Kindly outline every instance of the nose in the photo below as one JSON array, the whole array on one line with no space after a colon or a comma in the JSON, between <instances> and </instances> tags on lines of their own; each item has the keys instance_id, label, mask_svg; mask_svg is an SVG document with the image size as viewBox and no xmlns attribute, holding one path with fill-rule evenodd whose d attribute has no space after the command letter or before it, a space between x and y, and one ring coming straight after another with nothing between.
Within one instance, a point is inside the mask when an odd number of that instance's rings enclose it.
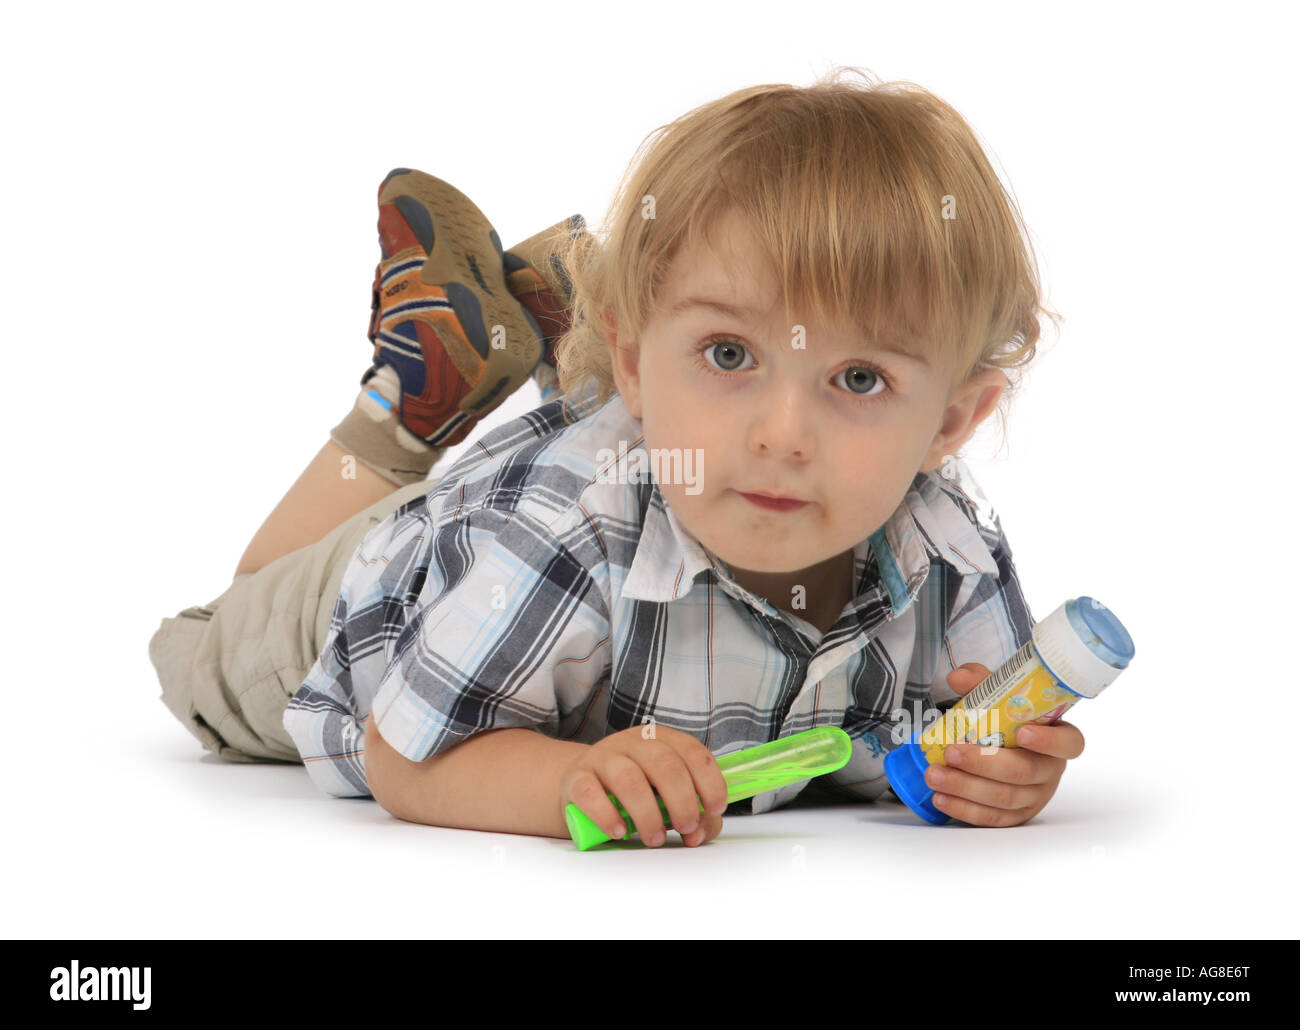
<instances>
[{"instance_id":1,"label":"nose","mask_svg":"<svg viewBox=\"0 0 1300 1030\"><path fill-rule=\"evenodd\" d=\"M790 383L766 391L755 397L756 407L749 421L749 445L752 452L758 455L783 459L789 457L807 461L813 456L814 448L808 401L800 392L796 384Z\"/></svg>"}]
</instances>

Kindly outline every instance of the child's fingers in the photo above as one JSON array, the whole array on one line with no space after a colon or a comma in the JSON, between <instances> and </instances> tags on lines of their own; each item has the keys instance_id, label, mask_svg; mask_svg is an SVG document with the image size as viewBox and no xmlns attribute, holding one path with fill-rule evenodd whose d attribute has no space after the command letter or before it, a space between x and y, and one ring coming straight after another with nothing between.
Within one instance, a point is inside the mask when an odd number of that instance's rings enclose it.
<instances>
[{"instance_id":1,"label":"child's fingers","mask_svg":"<svg viewBox=\"0 0 1300 1030\"><path fill-rule=\"evenodd\" d=\"M621 817L614 805L609 799L606 789L594 772L583 770L566 787L566 797L612 839L620 839L632 830Z\"/></svg>"},{"instance_id":2,"label":"child's fingers","mask_svg":"<svg viewBox=\"0 0 1300 1030\"><path fill-rule=\"evenodd\" d=\"M657 846L665 841L666 835L663 815L658 806L657 800L644 771L634 760L622 754L615 754L607 757L601 769L601 776L607 788L618 800L634 824L628 831L635 829L644 845Z\"/></svg>"},{"instance_id":3,"label":"child's fingers","mask_svg":"<svg viewBox=\"0 0 1300 1030\"><path fill-rule=\"evenodd\" d=\"M701 815L700 826L690 834L683 835L683 843L689 847L696 847L717 837L721 831L723 822L722 817L705 813Z\"/></svg>"},{"instance_id":4,"label":"child's fingers","mask_svg":"<svg viewBox=\"0 0 1300 1030\"><path fill-rule=\"evenodd\" d=\"M677 749L691 776L697 796L697 804L706 811L720 815L726 810L728 787L714 756L708 748L694 739L678 741Z\"/></svg>"},{"instance_id":5,"label":"child's fingers","mask_svg":"<svg viewBox=\"0 0 1300 1030\"><path fill-rule=\"evenodd\" d=\"M971 802L983 807L1007 811L1015 811L1039 806L1045 802L1059 781L1059 773L1047 782L1017 783L986 778L957 768L933 765L926 772L925 781L936 793Z\"/></svg>"},{"instance_id":6,"label":"child's fingers","mask_svg":"<svg viewBox=\"0 0 1300 1030\"><path fill-rule=\"evenodd\" d=\"M700 812L700 802L691 773L681 755L671 746L641 749L636 758L645 776L664 803L670 824L674 829L687 828L693 831L699 824ZM664 823L661 816L660 827Z\"/></svg>"},{"instance_id":7,"label":"child's fingers","mask_svg":"<svg viewBox=\"0 0 1300 1030\"><path fill-rule=\"evenodd\" d=\"M973 825L991 827L1004 827L1018 825L1026 822L1041 810L1041 806L1037 806L1019 809L1005 809L991 807L950 795L936 793L931 800L940 811L953 818Z\"/></svg>"},{"instance_id":8,"label":"child's fingers","mask_svg":"<svg viewBox=\"0 0 1300 1030\"><path fill-rule=\"evenodd\" d=\"M951 689L960 696L965 696L989 675L989 670L980 663L965 663L946 675Z\"/></svg>"},{"instance_id":9,"label":"child's fingers","mask_svg":"<svg viewBox=\"0 0 1300 1030\"><path fill-rule=\"evenodd\" d=\"M1018 785L1031 785L1057 781L1064 770L1065 761L1054 756L1029 751L1023 748L983 747L965 742L948 745L944 751L944 761L948 767L966 772L977 777ZM943 768L937 765L933 769Z\"/></svg>"},{"instance_id":10,"label":"child's fingers","mask_svg":"<svg viewBox=\"0 0 1300 1030\"><path fill-rule=\"evenodd\" d=\"M1077 727L1067 722L1059 722L1054 724L1025 726L1017 731L1016 742L1022 748L1053 757L1069 760L1079 757L1083 752L1085 744L1083 735Z\"/></svg>"}]
</instances>

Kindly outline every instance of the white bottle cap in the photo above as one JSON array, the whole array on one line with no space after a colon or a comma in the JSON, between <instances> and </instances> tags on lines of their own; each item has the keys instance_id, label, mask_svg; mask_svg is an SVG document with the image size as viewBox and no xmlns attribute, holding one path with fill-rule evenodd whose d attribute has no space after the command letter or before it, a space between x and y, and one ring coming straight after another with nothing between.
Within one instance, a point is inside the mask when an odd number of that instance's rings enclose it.
<instances>
[{"instance_id":1,"label":"white bottle cap","mask_svg":"<svg viewBox=\"0 0 1300 1030\"><path fill-rule=\"evenodd\" d=\"M1133 642L1126 629L1114 614L1098 601L1085 596L1066 601L1032 628L1033 643L1048 671L1069 690L1089 698L1095 697L1125 669L1134 655Z\"/></svg>"}]
</instances>

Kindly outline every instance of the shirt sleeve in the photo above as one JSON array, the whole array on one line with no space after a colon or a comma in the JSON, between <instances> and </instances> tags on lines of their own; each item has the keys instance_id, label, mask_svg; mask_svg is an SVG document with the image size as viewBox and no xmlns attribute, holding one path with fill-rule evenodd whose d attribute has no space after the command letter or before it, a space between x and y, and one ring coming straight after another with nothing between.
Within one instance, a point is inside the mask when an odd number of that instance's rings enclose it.
<instances>
[{"instance_id":1,"label":"shirt sleeve","mask_svg":"<svg viewBox=\"0 0 1300 1030\"><path fill-rule=\"evenodd\" d=\"M371 715L387 744L415 763L447 750L476 733L503 728L528 728L556 737L562 720L586 703L608 672L610 629L607 603L593 576L545 523L521 510L508 511L483 507L446 523L435 531L429 575L439 581L426 591L431 596L398 638L395 654L375 695Z\"/></svg>"},{"instance_id":2,"label":"shirt sleeve","mask_svg":"<svg viewBox=\"0 0 1300 1030\"><path fill-rule=\"evenodd\" d=\"M352 679L346 623L348 607L341 593L332 612L330 629L321 653L284 711L283 724L298 750L310 778L325 793L336 797L371 796L361 761L363 734L352 707Z\"/></svg>"},{"instance_id":3,"label":"shirt sleeve","mask_svg":"<svg viewBox=\"0 0 1300 1030\"><path fill-rule=\"evenodd\" d=\"M387 643L400 630L393 623L400 608L371 577L359 574L379 563L389 567L404 560L418 545L424 524L417 518L399 520L400 510L370 531L357 548L342 579L321 652L286 708L282 722L299 752L310 779L327 795L338 797L371 797L363 763L365 698L370 693L357 687L378 683L386 668Z\"/></svg>"}]
</instances>

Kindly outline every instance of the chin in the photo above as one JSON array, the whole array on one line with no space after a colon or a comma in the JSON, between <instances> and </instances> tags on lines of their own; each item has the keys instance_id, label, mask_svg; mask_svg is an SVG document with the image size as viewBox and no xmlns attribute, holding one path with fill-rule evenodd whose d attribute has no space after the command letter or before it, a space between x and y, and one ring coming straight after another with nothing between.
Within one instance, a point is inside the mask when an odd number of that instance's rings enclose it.
<instances>
[{"instance_id":1,"label":"chin","mask_svg":"<svg viewBox=\"0 0 1300 1030\"><path fill-rule=\"evenodd\" d=\"M814 557L806 560L784 554L774 555L770 549L752 553L742 553L732 554L716 549L711 549L730 566L752 572L766 574L782 574L794 572L810 567L825 559L821 557Z\"/></svg>"}]
</instances>

